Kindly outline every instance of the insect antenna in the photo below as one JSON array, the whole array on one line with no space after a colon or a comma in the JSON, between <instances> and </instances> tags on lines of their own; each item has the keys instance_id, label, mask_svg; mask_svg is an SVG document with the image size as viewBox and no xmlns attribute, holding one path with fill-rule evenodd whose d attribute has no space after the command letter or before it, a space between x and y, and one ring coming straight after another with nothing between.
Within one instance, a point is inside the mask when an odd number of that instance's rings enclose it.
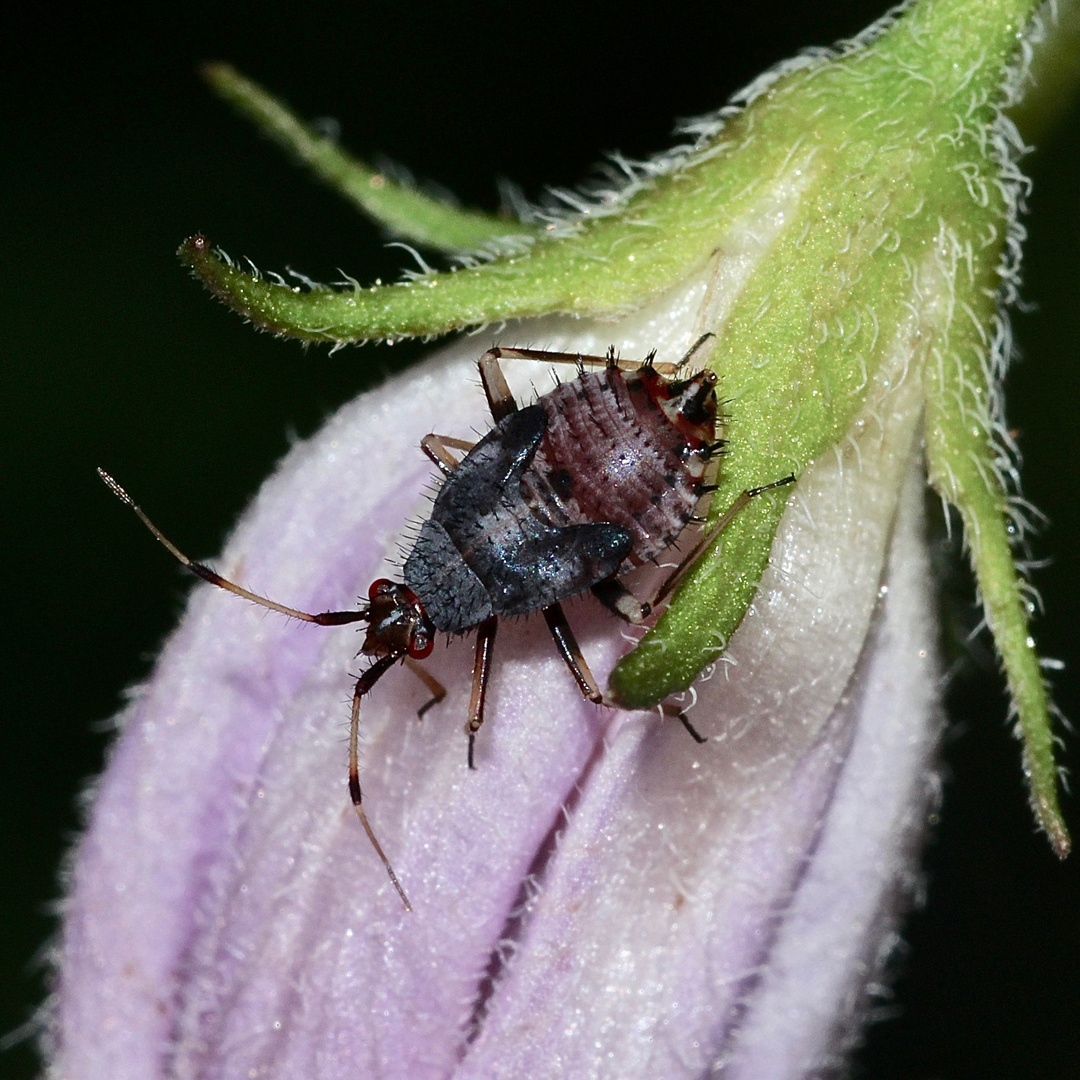
<instances>
[{"instance_id":1,"label":"insect antenna","mask_svg":"<svg viewBox=\"0 0 1080 1080\"><path fill-rule=\"evenodd\" d=\"M350 797L361 824L373 848L383 864L394 887L407 911L414 910L393 868L374 833L362 805L362 795L359 779L359 725L361 701L383 675L406 654L399 652L392 652L379 658L358 678L354 691L350 725L349 748L349 787Z\"/></svg>"},{"instance_id":2,"label":"insect antenna","mask_svg":"<svg viewBox=\"0 0 1080 1080\"><path fill-rule=\"evenodd\" d=\"M158 528L118 482L100 466L96 471L103 481L121 501L130 508L159 542L183 565L205 581L268 609L292 618L320 625L333 626L368 620L368 610L309 613L286 606L250 591L223 577L205 565L191 559L178 549Z\"/></svg>"},{"instance_id":3,"label":"insect antenna","mask_svg":"<svg viewBox=\"0 0 1080 1080\"><path fill-rule=\"evenodd\" d=\"M369 620L369 608L353 611L310 613L288 607L246 589L222 577L210 568L187 557L165 536L118 482L102 468L97 469L99 476L120 500L131 509L158 541L182 564L198 576L212 584L265 608L302 621L329 626ZM393 652L378 659L357 681L353 703L349 755L349 782L350 796L362 827L385 868L406 910L412 911L411 905L363 810L358 774L358 744L359 712L361 699L387 670L405 654Z\"/></svg>"}]
</instances>

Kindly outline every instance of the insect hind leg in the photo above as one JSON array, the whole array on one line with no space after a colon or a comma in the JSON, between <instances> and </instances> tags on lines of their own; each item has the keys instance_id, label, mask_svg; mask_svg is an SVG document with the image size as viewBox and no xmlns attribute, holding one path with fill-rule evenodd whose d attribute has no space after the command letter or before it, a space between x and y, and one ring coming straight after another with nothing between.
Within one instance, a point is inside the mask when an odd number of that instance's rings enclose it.
<instances>
[{"instance_id":1,"label":"insect hind leg","mask_svg":"<svg viewBox=\"0 0 1080 1080\"><path fill-rule=\"evenodd\" d=\"M524 348L504 347L491 348L481 360L481 366L489 356L494 362L501 358L526 359L549 363L566 363L573 364L581 370L586 367L614 367L627 372L635 371L647 365L662 375L674 375L681 365L664 362L654 362L651 354L645 361L625 360L615 355L614 347L604 356ZM696 344L690 354L697 349Z\"/></svg>"},{"instance_id":2,"label":"insect hind leg","mask_svg":"<svg viewBox=\"0 0 1080 1080\"><path fill-rule=\"evenodd\" d=\"M680 722L697 744L703 744L708 741L707 737L700 734L693 725L689 719L685 711L675 705L665 702L660 707L664 716L675 718Z\"/></svg>"},{"instance_id":3,"label":"insect hind leg","mask_svg":"<svg viewBox=\"0 0 1080 1080\"><path fill-rule=\"evenodd\" d=\"M795 483L796 477L792 474L777 481L756 488L744 490L721 516L713 528L698 540L687 554L681 558L675 569L661 584L647 605L654 611L671 593L705 550L709 548L719 536L754 498L769 491L790 485Z\"/></svg>"},{"instance_id":4,"label":"insect hind leg","mask_svg":"<svg viewBox=\"0 0 1080 1080\"><path fill-rule=\"evenodd\" d=\"M560 654L574 678L583 696L597 704L604 704L604 698L574 636L561 605L556 603L542 609L544 616Z\"/></svg>"}]
</instances>

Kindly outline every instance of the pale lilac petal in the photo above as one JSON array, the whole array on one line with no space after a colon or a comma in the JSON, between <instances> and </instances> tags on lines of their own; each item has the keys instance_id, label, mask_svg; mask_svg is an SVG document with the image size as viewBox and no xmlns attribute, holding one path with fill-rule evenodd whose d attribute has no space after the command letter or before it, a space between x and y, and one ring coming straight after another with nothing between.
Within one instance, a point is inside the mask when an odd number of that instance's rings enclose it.
<instances>
[{"instance_id":1,"label":"pale lilac petal","mask_svg":"<svg viewBox=\"0 0 1080 1080\"><path fill-rule=\"evenodd\" d=\"M65 943L65 982L60 1001L70 1073L79 1076L235 1076L271 1062L285 1074L345 1075L393 1056L402 1076L440 1075L454 1062L476 983L533 855L591 750L600 724L562 675L521 687L533 699L534 724L490 724L475 775L466 773L462 694L471 668L467 642L435 655L431 668L452 686L446 704L421 725L414 718L425 691L406 671L388 677L366 711L365 787L373 822L413 896L415 915L405 915L347 805L343 742L357 634L290 623L214 590L201 589L144 697L136 704L99 796L92 828L80 854ZM234 540L222 569L264 591L316 609L347 604L386 569L381 556L396 552L401 523L424 508L421 492L432 471L416 448L434 418L450 418L456 432L482 425L482 397L467 366L439 364L403 385L390 385L340 415L269 483L253 516ZM490 712L498 718L516 666L538 651L555 677L557 664L526 626L500 634L500 673ZM371 1029L373 1015L387 1019L381 1031Z\"/></svg>"},{"instance_id":2,"label":"pale lilac petal","mask_svg":"<svg viewBox=\"0 0 1080 1080\"><path fill-rule=\"evenodd\" d=\"M735 1076L802 1077L845 1042L852 1008L865 1005L866 982L875 976L895 919L897 888L909 882L910 833L926 807L928 764L935 737L935 669L917 482L911 480L902 516L898 501L905 477L919 477L917 383L909 378L887 396L857 445L817 463L800 481L800 506L784 518L756 605L730 644L731 665L700 687L693 717L712 738L705 747L687 746L685 733L650 716L625 720L584 786L514 960L494 995L480 1036L458 1075L462 1077L697 1077L729 1059ZM901 543L889 571L883 564L898 520ZM879 703L901 684L907 687L883 712ZM852 836L852 815L868 824L865 836ZM871 789L886 771L881 800ZM792 1045L772 1042L778 1029Z\"/></svg>"},{"instance_id":3,"label":"pale lilac petal","mask_svg":"<svg viewBox=\"0 0 1080 1080\"><path fill-rule=\"evenodd\" d=\"M712 738L697 748L679 725L647 713L622 716L583 703L538 620L508 621L500 628L490 702L475 773L465 770L464 719L472 654L468 640L437 649L428 664L451 693L421 724L413 716L427 693L405 669L388 674L365 705L364 788L371 819L417 910L404 913L347 804L344 742L357 634L293 623L201 586L149 684L130 709L75 866L57 1005L56 1076L93 1078L376 1077L699 1077L725 1056L740 1076L794 1076L837 1045L834 1032L872 973L904 867L897 856L923 801L934 684L913 494L897 514L902 483L917 461L917 386L893 374L900 386L879 397L849 446L808 470L781 528L761 594L730 646L731 663L701 687L694 719ZM312 609L346 606L398 558L402 523L422 518L431 469L416 447L429 429L460 436L488 426L472 363L485 345L466 338L421 368L345 408L265 485L218 567L275 598ZM704 279L618 326L622 352L678 354L689 342ZM910 750L861 846L848 836L867 810L852 793L877 782L862 757L887 737ZM598 676L627 648L618 623L586 602L570 612ZM604 351L612 330L551 320L528 326L529 343ZM846 849L874 872L844 870ZM913 667L905 632L927 653ZM906 687L907 703L888 694L889 679ZM777 1023L792 1045L774 1050Z\"/></svg>"},{"instance_id":4,"label":"pale lilac petal","mask_svg":"<svg viewBox=\"0 0 1080 1080\"><path fill-rule=\"evenodd\" d=\"M747 1014L722 1075L730 1080L818 1075L841 1064L843 1052L857 1040L873 988L896 938L897 921L916 893L918 848L938 792L938 776L933 767L939 730L936 655L937 628L922 514L926 486L921 460L916 460L906 479L883 583L884 593L850 688L838 706L836 719L854 731L812 859L800 881L769 953L767 971L748 997Z\"/></svg>"},{"instance_id":5,"label":"pale lilac petal","mask_svg":"<svg viewBox=\"0 0 1080 1080\"><path fill-rule=\"evenodd\" d=\"M498 637L498 666L475 774L465 771L464 719L471 662L469 641L437 649L428 666L451 690L445 703L418 724L414 713L427 694L406 670L389 674L365 709L364 788L371 819L412 896L417 913L406 917L347 805L344 744L358 636L350 629L325 629L289 622L208 587L198 587L149 684L129 708L74 868L55 1007L55 1075L85 1077L234 1076L272 1061L277 1068L351 1077L358 1061L386 1075L442 1075L457 1060L478 984L537 849L556 821L610 714L583 703L546 637L531 623L507 621ZM314 609L347 606L400 558L402 524L423 517L432 470L417 445L432 428L463 436L490 424L473 365L482 347L465 339L422 368L345 408L313 440L297 448L265 486L218 566L262 592ZM682 304L683 321L647 310L620 337L629 349L685 348L692 305ZM589 348L606 348L604 331Z\"/></svg>"}]
</instances>

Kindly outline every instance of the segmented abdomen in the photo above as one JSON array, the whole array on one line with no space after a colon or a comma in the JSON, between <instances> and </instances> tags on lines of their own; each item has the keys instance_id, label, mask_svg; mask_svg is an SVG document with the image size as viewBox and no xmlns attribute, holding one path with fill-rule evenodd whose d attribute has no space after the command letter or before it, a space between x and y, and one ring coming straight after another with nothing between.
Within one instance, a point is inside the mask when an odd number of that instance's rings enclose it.
<instances>
[{"instance_id":1,"label":"segmented abdomen","mask_svg":"<svg viewBox=\"0 0 1080 1080\"><path fill-rule=\"evenodd\" d=\"M557 524L607 522L627 528L634 540L628 562L635 565L652 558L672 544L690 520L698 500L706 457L679 432L660 408L637 373L609 368L584 374L538 399L548 416L547 430L532 466L523 477L522 493L535 512Z\"/></svg>"}]
</instances>

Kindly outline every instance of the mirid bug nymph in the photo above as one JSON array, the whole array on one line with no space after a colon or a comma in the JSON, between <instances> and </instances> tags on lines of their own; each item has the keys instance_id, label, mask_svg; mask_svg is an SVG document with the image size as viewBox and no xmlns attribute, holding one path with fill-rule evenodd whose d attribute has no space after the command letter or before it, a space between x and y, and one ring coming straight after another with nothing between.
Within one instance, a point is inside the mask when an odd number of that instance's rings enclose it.
<instances>
[{"instance_id":1,"label":"mirid bug nymph","mask_svg":"<svg viewBox=\"0 0 1080 1080\"><path fill-rule=\"evenodd\" d=\"M444 688L418 664L433 650L436 634L477 633L467 725L469 767L473 768L475 739L482 724L498 618L542 612L559 651L585 698L608 705L580 650L560 603L590 590L609 610L633 625L643 624L705 547L756 494L794 480L793 476L741 494L707 535L700 537L651 597L636 598L619 579L676 543L713 487L705 481L708 468L724 444L717 436L716 376L707 370L679 378L701 341L680 364L624 364L611 349L606 357L496 347L481 356L478 368L495 426L477 443L429 433L421 447L445 475L432 508L403 564L403 581L376 580L359 610L307 613L248 591L179 552L107 472L100 476L180 562L208 582L283 615L320 625L367 624L361 652L374 660L354 684L349 743L349 788L353 805L406 908L410 904L364 813L357 765L361 702L385 673L400 660L416 672L434 696L422 712L445 696ZM522 408L515 401L498 362L506 357L576 365L578 375ZM669 709L696 739L702 741L680 710Z\"/></svg>"}]
</instances>

